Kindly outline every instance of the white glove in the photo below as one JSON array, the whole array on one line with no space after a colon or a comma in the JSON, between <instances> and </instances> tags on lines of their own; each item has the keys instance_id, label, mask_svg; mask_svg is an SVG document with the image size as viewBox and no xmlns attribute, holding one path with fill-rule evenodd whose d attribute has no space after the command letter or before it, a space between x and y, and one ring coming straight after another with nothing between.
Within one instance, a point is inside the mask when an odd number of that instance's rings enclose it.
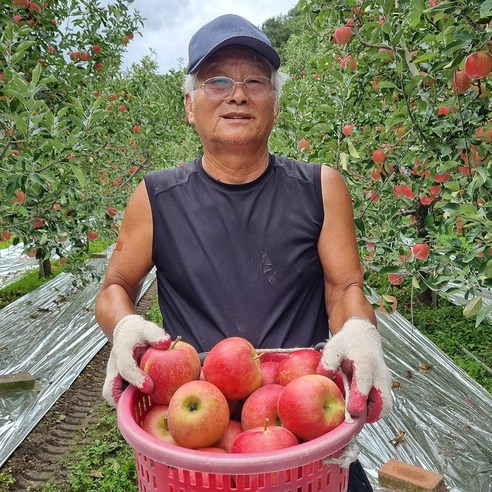
<instances>
[{"instance_id":1,"label":"white glove","mask_svg":"<svg viewBox=\"0 0 492 492\"><path fill-rule=\"evenodd\" d=\"M328 340L324 347L320 364L330 377L334 377L339 369L343 372L349 382L348 394L346 396L346 409L351 416L356 417L362 414L367 402L367 423L373 423L390 412L392 408L392 378L384 360L380 335L376 328L369 320L361 318L351 318L345 322L341 330Z\"/></svg>"},{"instance_id":2,"label":"white glove","mask_svg":"<svg viewBox=\"0 0 492 492\"><path fill-rule=\"evenodd\" d=\"M132 384L145 393L152 392L154 385L152 380L138 365L144 352L150 347L164 350L168 349L171 343L171 338L163 329L153 322L147 321L139 315L128 315L119 321L113 333L113 344L107 364L106 377L103 387L102 395L109 404L116 407L121 395L128 384Z\"/></svg>"}]
</instances>

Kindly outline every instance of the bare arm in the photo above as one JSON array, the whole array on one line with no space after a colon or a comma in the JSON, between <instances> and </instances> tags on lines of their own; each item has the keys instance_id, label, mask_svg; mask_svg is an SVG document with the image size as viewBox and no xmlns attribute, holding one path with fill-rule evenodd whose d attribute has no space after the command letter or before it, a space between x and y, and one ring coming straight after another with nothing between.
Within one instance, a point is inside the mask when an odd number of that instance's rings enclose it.
<instances>
[{"instance_id":1,"label":"bare arm","mask_svg":"<svg viewBox=\"0 0 492 492\"><path fill-rule=\"evenodd\" d=\"M318 250L324 274L325 292L325 301L329 319L330 330L334 335L341 329L345 321L352 317L361 317L366 318L377 324L373 308L363 293L363 277L355 234L355 228L352 204L348 190L341 176L333 169L323 165L321 173L322 190L325 218L318 244Z\"/></svg>"},{"instance_id":2,"label":"bare arm","mask_svg":"<svg viewBox=\"0 0 492 492\"><path fill-rule=\"evenodd\" d=\"M111 341L113 331L117 323L124 317L136 311L135 304L145 278L153 266L152 257L152 218L149 199L144 182L141 182L130 199L123 218L120 234L107 268L105 278L95 306L95 316L103 332Z\"/></svg>"}]
</instances>

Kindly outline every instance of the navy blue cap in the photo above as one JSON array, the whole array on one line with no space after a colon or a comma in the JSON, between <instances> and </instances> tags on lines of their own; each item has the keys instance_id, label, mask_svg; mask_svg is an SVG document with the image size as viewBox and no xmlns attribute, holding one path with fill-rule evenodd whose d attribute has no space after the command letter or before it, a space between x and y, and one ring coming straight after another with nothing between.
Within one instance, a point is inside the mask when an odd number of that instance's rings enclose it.
<instances>
[{"instance_id":1,"label":"navy blue cap","mask_svg":"<svg viewBox=\"0 0 492 492\"><path fill-rule=\"evenodd\" d=\"M280 58L267 36L259 29L241 16L230 14L220 16L201 27L193 36L190 41L188 49L189 58L188 71L190 74L196 72L204 61L220 48L231 45L240 45L248 47L263 55L277 71L280 66Z\"/></svg>"}]
</instances>

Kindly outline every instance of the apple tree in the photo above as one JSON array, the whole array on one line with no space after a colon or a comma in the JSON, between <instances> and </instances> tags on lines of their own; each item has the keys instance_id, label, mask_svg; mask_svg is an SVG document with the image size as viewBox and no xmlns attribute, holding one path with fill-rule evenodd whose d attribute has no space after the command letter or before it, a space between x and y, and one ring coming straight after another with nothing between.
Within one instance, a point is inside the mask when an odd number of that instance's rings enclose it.
<instances>
[{"instance_id":1,"label":"apple tree","mask_svg":"<svg viewBox=\"0 0 492 492\"><path fill-rule=\"evenodd\" d=\"M301 0L296 8L306 17L303 33L291 36L286 47L286 68L293 78L286 88L282 118L273 140L278 145L289 145L293 156L333 165L341 171L349 186L354 200L361 253L366 270L377 270L395 284L407 282L425 299L436 302L435 292L463 290L468 301L464 311L480 323L492 310L484 306L481 292L492 284L492 243L490 209L492 180L491 176L492 124L490 104L491 72L492 6L490 2L430 1L388 2ZM295 148L302 138L309 143Z\"/></svg>"},{"instance_id":2,"label":"apple tree","mask_svg":"<svg viewBox=\"0 0 492 492\"><path fill-rule=\"evenodd\" d=\"M103 99L93 95L117 75L125 47L141 24L139 14L130 14L127 0L117 0L104 9L95 0L41 3L14 0L1 12L0 60L0 228L5 238L12 236L14 243L23 243L27 253L39 259L41 275L50 274L50 258L55 252L63 259L77 257L86 248L88 238L92 237L93 203L89 197L92 184L87 178L100 150L108 144L97 137L105 132L107 113Z\"/></svg>"}]
</instances>

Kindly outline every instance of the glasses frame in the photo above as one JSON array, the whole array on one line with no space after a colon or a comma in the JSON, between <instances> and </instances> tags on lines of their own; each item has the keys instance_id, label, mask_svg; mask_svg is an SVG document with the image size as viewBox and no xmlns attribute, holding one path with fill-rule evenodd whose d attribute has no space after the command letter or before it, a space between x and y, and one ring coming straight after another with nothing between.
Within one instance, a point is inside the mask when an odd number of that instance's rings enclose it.
<instances>
[{"instance_id":1,"label":"glasses frame","mask_svg":"<svg viewBox=\"0 0 492 492\"><path fill-rule=\"evenodd\" d=\"M235 93L236 85L241 84L243 85L243 89L246 95L253 100L261 100L266 99L274 92L272 80L270 78L263 76L250 76L246 77L243 81L235 81L231 78L226 76L218 76L214 77L211 77L200 83L198 87L202 89L207 97L214 100L225 100L229 98ZM232 82L231 91L227 96L223 97L216 97L212 96L207 92L206 88L207 82L209 82L218 79L224 79ZM270 90L268 94L262 97L252 96L248 91L248 87L246 83L250 79L263 79L267 81L270 85Z\"/></svg>"}]
</instances>

